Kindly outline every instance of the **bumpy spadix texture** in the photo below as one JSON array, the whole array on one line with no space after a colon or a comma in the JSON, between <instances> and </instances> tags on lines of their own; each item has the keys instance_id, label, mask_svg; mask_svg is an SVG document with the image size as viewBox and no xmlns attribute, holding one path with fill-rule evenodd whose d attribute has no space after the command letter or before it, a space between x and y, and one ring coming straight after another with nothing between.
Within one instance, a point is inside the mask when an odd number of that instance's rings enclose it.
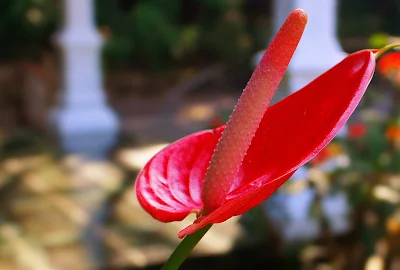
<instances>
[{"instance_id":1,"label":"bumpy spadix texture","mask_svg":"<svg viewBox=\"0 0 400 270\"><path fill-rule=\"evenodd\" d=\"M372 51L365 50L351 55L308 85L280 102L266 109L242 162L229 187L225 187L228 191L218 207L202 215L191 225L179 233L178 237L183 237L209 224L222 222L233 216L241 214L265 200L277 189L301 166L313 158L334 137L357 106L371 79L375 66L375 59ZM136 189L139 202L155 219L165 222L181 220L192 212L202 213L204 208L202 193L206 172L217 144L225 127L223 126L214 130L203 131L186 137L168 146L153 157L140 173L136 181ZM263 71L256 76L263 76Z\"/></svg>"},{"instance_id":2,"label":"bumpy spadix texture","mask_svg":"<svg viewBox=\"0 0 400 270\"><path fill-rule=\"evenodd\" d=\"M228 193L245 155L260 123L264 113L285 72L295 50L300 40L307 22L307 14L302 10L299 9L292 12L280 29L264 55L259 65L255 70L232 113L216 149L207 172L202 193L202 200L204 204L204 212L209 212L219 207L224 201Z\"/></svg>"}]
</instances>

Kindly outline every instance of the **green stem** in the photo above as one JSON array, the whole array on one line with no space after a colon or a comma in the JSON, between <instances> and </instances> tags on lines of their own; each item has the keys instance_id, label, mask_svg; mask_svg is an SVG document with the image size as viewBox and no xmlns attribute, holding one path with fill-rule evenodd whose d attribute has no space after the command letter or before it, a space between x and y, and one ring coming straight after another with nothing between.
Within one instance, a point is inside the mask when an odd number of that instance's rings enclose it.
<instances>
[{"instance_id":1,"label":"green stem","mask_svg":"<svg viewBox=\"0 0 400 270\"><path fill-rule=\"evenodd\" d=\"M179 268L184 261L192 250L202 238L211 227L213 225L211 224L207 226L192 234L186 236L173 252L167 261L161 269L162 270L175 270L179 269Z\"/></svg>"},{"instance_id":2,"label":"green stem","mask_svg":"<svg viewBox=\"0 0 400 270\"><path fill-rule=\"evenodd\" d=\"M375 59L377 59L382 55L389 50L400 46L400 43L393 43L395 44L390 44L385 46L378 50L375 54Z\"/></svg>"}]
</instances>

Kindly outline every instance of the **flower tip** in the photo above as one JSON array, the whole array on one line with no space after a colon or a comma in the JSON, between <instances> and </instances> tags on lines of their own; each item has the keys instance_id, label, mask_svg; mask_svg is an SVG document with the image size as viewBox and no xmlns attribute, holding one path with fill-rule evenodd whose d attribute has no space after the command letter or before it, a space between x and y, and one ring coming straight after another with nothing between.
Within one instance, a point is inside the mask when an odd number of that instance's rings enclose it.
<instances>
[{"instance_id":1,"label":"flower tip","mask_svg":"<svg viewBox=\"0 0 400 270\"><path fill-rule=\"evenodd\" d=\"M303 23L307 23L308 19L308 15L306 11L300 8L297 8L292 11L291 15L296 16L298 17L299 21L302 21Z\"/></svg>"},{"instance_id":2,"label":"flower tip","mask_svg":"<svg viewBox=\"0 0 400 270\"><path fill-rule=\"evenodd\" d=\"M181 231L181 232L178 233L178 237L179 239L183 239L187 234L187 233Z\"/></svg>"},{"instance_id":3,"label":"flower tip","mask_svg":"<svg viewBox=\"0 0 400 270\"><path fill-rule=\"evenodd\" d=\"M182 239L188 235L193 233L197 231L197 230L201 228L198 228L194 225L193 224L181 230L178 234L178 238Z\"/></svg>"}]
</instances>

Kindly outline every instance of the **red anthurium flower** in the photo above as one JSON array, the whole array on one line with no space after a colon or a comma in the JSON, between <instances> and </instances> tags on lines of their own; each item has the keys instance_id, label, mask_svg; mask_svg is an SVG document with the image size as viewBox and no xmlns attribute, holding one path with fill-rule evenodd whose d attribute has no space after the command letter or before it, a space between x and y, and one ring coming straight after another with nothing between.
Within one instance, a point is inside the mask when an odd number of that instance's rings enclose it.
<instances>
[{"instance_id":1,"label":"red anthurium flower","mask_svg":"<svg viewBox=\"0 0 400 270\"><path fill-rule=\"evenodd\" d=\"M159 221L168 222L181 220L191 213L197 213L198 217L194 223L180 232L179 238L192 233L209 224L222 222L233 216L241 214L264 201L275 191L301 166L309 161L321 151L339 131L354 110L366 90L375 69L374 52L367 50L350 55L340 63L302 89L273 106L268 105L286 69L305 27L307 17L303 10L295 10L289 16L268 49L245 89L227 124L216 129L199 132L186 137L168 146L153 157L139 174L136 183L137 197L143 208Z\"/></svg>"}]
</instances>

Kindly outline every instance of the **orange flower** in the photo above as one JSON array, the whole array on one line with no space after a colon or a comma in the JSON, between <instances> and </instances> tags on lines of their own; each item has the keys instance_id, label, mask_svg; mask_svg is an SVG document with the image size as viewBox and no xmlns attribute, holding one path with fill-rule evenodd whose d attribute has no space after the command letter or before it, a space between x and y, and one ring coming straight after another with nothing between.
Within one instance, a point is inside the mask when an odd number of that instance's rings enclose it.
<instances>
[{"instance_id":1,"label":"orange flower","mask_svg":"<svg viewBox=\"0 0 400 270\"><path fill-rule=\"evenodd\" d=\"M397 219L392 217L387 220L386 225L387 229L390 234L395 234L395 235L400 233L400 221Z\"/></svg>"},{"instance_id":2,"label":"orange flower","mask_svg":"<svg viewBox=\"0 0 400 270\"><path fill-rule=\"evenodd\" d=\"M399 127L395 125L391 125L387 128L386 133L386 137L389 141L393 141L398 140L400 139L400 127Z\"/></svg>"}]
</instances>

